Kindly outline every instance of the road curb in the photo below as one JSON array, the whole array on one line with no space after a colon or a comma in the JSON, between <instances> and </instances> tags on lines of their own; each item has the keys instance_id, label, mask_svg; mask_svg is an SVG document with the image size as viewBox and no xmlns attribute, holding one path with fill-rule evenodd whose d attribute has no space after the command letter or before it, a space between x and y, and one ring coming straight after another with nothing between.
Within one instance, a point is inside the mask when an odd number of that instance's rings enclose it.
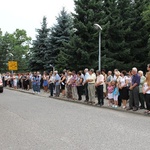
<instances>
[{"instance_id":1,"label":"road curb","mask_svg":"<svg viewBox=\"0 0 150 150\"><path fill-rule=\"evenodd\" d=\"M114 108L106 106L98 106L85 103L85 102L74 100L61 97L49 97L56 100L69 102L79 104L85 105L91 107L106 109L117 111L124 112L124 113L128 113L138 115L147 116L145 117L150 117L150 115L145 114L142 112L135 111L129 110L129 111L119 108ZM29 94L42 97L48 98L50 98L44 95L39 94L35 94L32 92L18 89L16 90L12 88L6 87L5 87L6 89L11 90L18 92L26 93Z\"/></svg>"}]
</instances>

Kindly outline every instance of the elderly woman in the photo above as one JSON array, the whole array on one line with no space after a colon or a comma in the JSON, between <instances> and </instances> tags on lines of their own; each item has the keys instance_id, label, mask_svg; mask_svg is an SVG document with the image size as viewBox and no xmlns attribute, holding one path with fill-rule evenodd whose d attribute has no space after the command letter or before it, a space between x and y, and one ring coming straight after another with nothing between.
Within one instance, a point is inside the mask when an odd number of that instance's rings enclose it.
<instances>
[{"instance_id":1,"label":"elderly woman","mask_svg":"<svg viewBox=\"0 0 150 150\"><path fill-rule=\"evenodd\" d=\"M139 91L139 101L141 105L140 104L140 109L145 109L144 101L145 101L144 95L142 89L144 83L146 79L144 75L143 77L143 71L139 70L141 71L138 71L138 73L140 77Z\"/></svg>"},{"instance_id":2,"label":"elderly woman","mask_svg":"<svg viewBox=\"0 0 150 150\"><path fill-rule=\"evenodd\" d=\"M145 112L145 113L150 114L150 73L149 71L146 75L146 79L143 85L142 92L143 90L143 94L145 94L146 103L147 109Z\"/></svg>"}]
</instances>

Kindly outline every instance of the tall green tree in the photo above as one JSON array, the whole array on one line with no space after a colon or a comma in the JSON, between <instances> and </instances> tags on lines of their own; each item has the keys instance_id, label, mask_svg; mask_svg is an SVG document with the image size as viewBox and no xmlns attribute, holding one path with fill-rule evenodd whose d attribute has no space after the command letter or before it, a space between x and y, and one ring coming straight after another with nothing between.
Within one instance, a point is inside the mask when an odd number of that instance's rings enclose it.
<instances>
[{"instance_id":1,"label":"tall green tree","mask_svg":"<svg viewBox=\"0 0 150 150\"><path fill-rule=\"evenodd\" d=\"M128 42L128 34L131 32L129 24L130 24L132 18L131 16L132 12L131 5L131 1L129 0L124 1L122 0L118 1L114 0L105 0L103 4L103 10L105 15L104 18L103 36L102 38L103 44L102 42L103 48L104 56L102 59L102 63L104 68L111 69L117 68L120 69L128 69L132 66L130 66L130 61L132 60L132 56L130 54L130 50Z\"/></svg>"},{"instance_id":2,"label":"tall green tree","mask_svg":"<svg viewBox=\"0 0 150 150\"><path fill-rule=\"evenodd\" d=\"M133 21L130 24L131 31L130 34L130 52L133 57L132 60L132 65L133 65L139 68L139 69L143 69L146 65L146 61L147 55L149 51L147 48L148 43L149 33L148 27L143 19L142 13L146 8L150 2L148 1L150 0L146 0L140 1L141 0L136 0L132 2L133 11L132 14Z\"/></svg>"},{"instance_id":3,"label":"tall green tree","mask_svg":"<svg viewBox=\"0 0 150 150\"><path fill-rule=\"evenodd\" d=\"M149 59L150 61L150 4L148 5L147 6L145 10L144 10L142 14L143 18L143 19L146 23L145 25L147 28L149 33L148 46L147 44L148 56L145 58L147 58L146 61L147 64L150 63Z\"/></svg>"},{"instance_id":4,"label":"tall green tree","mask_svg":"<svg viewBox=\"0 0 150 150\"><path fill-rule=\"evenodd\" d=\"M75 13L73 14L74 18L74 26L77 30L76 34L77 36L77 43L75 53L75 59L79 60L77 63L78 68L82 68L87 67L97 68L98 44L98 36L93 29L93 24L97 23L102 26L103 30L102 31L102 55L101 60L102 64L102 68L112 69L116 68L121 69L131 69L131 67L135 66L141 69L144 67L146 58L148 53L147 44L148 46L148 40L149 30L146 25L146 23L143 19L142 13L145 9L149 2L148 0L142 0L144 1L137 0L133 1L133 0L91 0L75 0Z\"/></svg>"},{"instance_id":5,"label":"tall green tree","mask_svg":"<svg viewBox=\"0 0 150 150\"><path fill-rule=\"evenodd\" d=\"M71 37L73 30L73 24L71 15L63 8L60 13L58 17L56 18L57 22L51 29L49 41L50 41L50 47L48 52L47 53L49 57L48 58L47 64L49 64L54 65L57 69L62 70L68 66L67 59L68 61L69 54L66 48L66 43L68 43Z\"/></svg>"},{"instance_id":6,"label":"tall green tree","mask_svg":"<svg viewBox=\"0 0 150 150\"><path fill-rule=\"evenodd\" d=\"M122 41L124 40L123 31L122 29L121 31L122 26L122 22L120 22L119 14L119 10L117 8L117 1L115 0L104 0L104 2L102 6L104 14L103 25L104 25L103 30L103 36L102 36L104 57L102 62L103 66L104 67L108 68L112 68L117 67L118 69L118 65L121 65L121 61L120 63L119 58L121 55L121 54L118 55L119 52L121 52Z\"/></svg>"},{"instance_id":7,"label":"tall green tree","mask_svg":"<svg viewBox=\"0 0 150 150\"><path fill-rule=\"evenodd\" d=\"M103 23L100 19L101 16L101 19L104 15L102 9L102 1L100 0L79 0L75 0L75 13L73 13L74 23L74 27L77 31L76 32L76 42L73 43L77 44L75 46L75 53L74 58L72 61L74 65L76 62L76 66L75 68L76 70L80 69L84 69L86 67L94 68L98 68L98 31L94 28L94 24L97 23L101 25L103 25Z\"/></svg>"},{"instance_id":8,"label":"tall green tree","mask_svg":"<svg viewBox=\"0 0 150 150\"><path fill-rule=\"evenodd\" d=\"M30 67L32 71L42 71L46 70L46 64L47 56L47 52L49 47L49 43L48 38L50 29L47 26L47 19L44 15L41 26L41 29L37 29L36 32L37 30L36 40L33 40L33 46L30 50Z\"/></svg>"}]
</instances>

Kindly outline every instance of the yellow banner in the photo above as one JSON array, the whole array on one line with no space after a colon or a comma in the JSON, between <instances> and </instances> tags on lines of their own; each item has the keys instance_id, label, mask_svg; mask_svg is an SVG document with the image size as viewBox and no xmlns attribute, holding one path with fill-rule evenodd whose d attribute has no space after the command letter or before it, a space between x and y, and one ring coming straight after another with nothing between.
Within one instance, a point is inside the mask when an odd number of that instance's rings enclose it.
<instances>
[{"instance_id":1,"label":"yellow banner","mask_svg":"<svg viewBox=\"0 0 150 150\"><path fill-rule=\"evenodd\" d=\"M18 66L17 61L8 61L8 70L18 70Z\"/></svg>"}]
</instances>

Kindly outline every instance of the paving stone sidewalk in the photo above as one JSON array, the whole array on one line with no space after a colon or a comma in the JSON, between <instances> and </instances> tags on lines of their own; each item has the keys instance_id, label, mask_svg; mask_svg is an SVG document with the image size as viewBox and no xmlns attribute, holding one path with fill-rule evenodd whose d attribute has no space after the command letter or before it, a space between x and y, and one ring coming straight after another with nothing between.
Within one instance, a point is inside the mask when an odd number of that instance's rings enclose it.
<instances>
[{"instance_id":1,"label":"paving stone sidewalk","mask_svg":"<svg viewBox=\"0 0 150 150\"><path fill-rule=\"evenodd\" d=\"M65 97L60 94L60 97L49 97L50 93L48 92L44 92L41 88L41 90L40 94L34 93L32 89L28 90L20 89L16 89L8 87L5 88L11 90L12 90L25 93L30 94L36 95L40 96L44 98L45 97L52 99L52 98L57 100L61 100L69 102L72 102L80 104L87 105L93 107L98 107L104 109L110 109L116 111L121 111L127 113L131 113L139 115L149 116L150 118L150 115L148 115L144 113L145 111L145 109L140 109L137 111L130 110L128 111L125 109L124 109L121 107L114 108L110 106L108 106L108 100L106 99L104 99L104 104L103 106L99 106L95 105L97 102L97 98L95 98L95 104L92 105L85 102L84 103L85 97L83 94L82 99L81 101L77 100L75 100L69 99ZM127 102L127 106L129 105Z\"/></svg>"}]
</instances>

